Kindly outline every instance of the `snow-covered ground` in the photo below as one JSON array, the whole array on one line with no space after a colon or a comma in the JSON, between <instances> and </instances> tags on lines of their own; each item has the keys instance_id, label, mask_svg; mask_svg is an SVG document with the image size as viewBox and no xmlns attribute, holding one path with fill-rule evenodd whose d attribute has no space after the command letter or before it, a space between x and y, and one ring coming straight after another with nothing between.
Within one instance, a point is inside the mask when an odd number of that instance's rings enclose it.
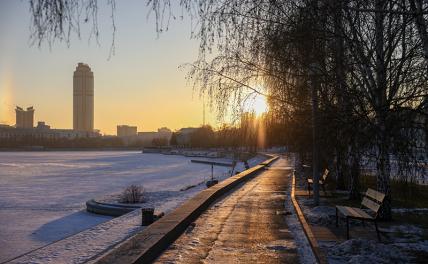
<instances>
[{"instance_id":1,"label":"snow-covered ground","mask_svg":"<svg viewBox=\"0 0 428 264\"><path fill-rule=\"evenodd\" d=\"M152 204L156 205L156 210L168 212L204 188L202 182L211 175L211 167L203 164L191 163L188 157L156 154L142 154L138 152L115 152L0 152L0 263L87 229L87 231L74 236L82 243L88 242L91 237L108 233L108 236L95 240L104 242L93 246L95 252L85 252L91 255L103 250L108 243L116 243L138 230L138 214L105 222L113 218L88 213L84 210L86 201L92 198L118 193L131 184L143 185ZM214 175L221 179L227 178L229 168L214 166ZM250 167L262 161L263 157L256 157L250 161ZM191 185L197 186L183 192L179 190ZM69 248L73 246L63 242L62 248ZM243 171L243 164L238 164L237 170Z\"/></svg>"},{"instance_id":2,"label":"snow-covered ground","mask_svg":"<svg viewBox=\"0 0 428 264\"><path fill-rule=\"evenodd\" d=\"M382 234L382 242L378 242L374 231L374 227L372 223L366 223L366 227L363 226L361 221L350 221L351 231L355 228L364 228L362 232L348 240L342 241L318 240L319 245L326 254L329 263L333 264L350 263L425 263L428 255L428 229L421 226L403 221L400 214L407 217L411 214L416 215L421 219L427 216L428 208L392 208L396 220L390 223L381 222L379 229ZM314 226L322 227L326 227L332 230L336 229L335 224L335 210L334 203L329 202L329 198L321 198L319 206L313 207L313 199L303 196L299 196L298 201L308 223ZM300 174L296 174L296 188L302 190L306 189L306 179L304 175ZM344 233L344 224L342 221L341 225Z\"/></svg>"},{"instance_id":3,"label":"snow-covered ground","mask_svg":"<svg viewBox=\"0 0 428 264\"><path fill-rule=\"evenodd\" d=\"M397 223L387 224L383 222L384 227L379 228L383 235L383 242L378 242L375 238L374 229L373 232L374 239L362 238L353 238L343 242L323 241L319 241L320 246L325 249L328 257L328 262L333 264L348 263L419 263L416 259L417 255L428 256L428 241L425 239L427 230L415 225L404 223ZM313 225L335 228L335 208L328 205L323 205L312 207L313 201L305 197L299 197L299 203L304 212L306 219ZM424 214L428 208L412 209L408 209L400 208L392 210L396 213L411 214ZM363 225L360 221L350 221L351 228ZM374 227L368 226L369 230ZM399 219L399 215L395 216Z\"/></svg>"},{"instance_id":4,"label":"snow-covered ground","mask_svg":"<svg viewBox=\"0 0 428 264\"><path fill-rule=\"evenodd\" d=\"M286 216L286 222L288 227L291 232L295 242L297 250L299 255L300 263L305 264L311 264L317 262L301 224L298 219L298 217L293 205L291 196L291 192L292 184L289 184L288 188L285 193L286 199L284 205L287 212L290 212L290 215ZM284 159L286 158L281 158L274 163L270 168L285 169L289 169L294 167L293 164L295 164L294 158Z\"/></svg>"}]
</instances>

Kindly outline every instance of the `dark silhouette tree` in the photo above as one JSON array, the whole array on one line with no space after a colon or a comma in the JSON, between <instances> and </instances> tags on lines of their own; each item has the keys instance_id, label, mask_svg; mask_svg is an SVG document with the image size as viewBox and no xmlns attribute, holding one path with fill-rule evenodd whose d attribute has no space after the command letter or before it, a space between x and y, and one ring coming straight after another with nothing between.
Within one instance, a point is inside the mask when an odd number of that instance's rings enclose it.
<instances>
[{"instance_id":1,"label":"dark silhouette tree","mask_svg":"<svg viewBox=\"0 0 428 264\"><path fill-rule=\"evenodd\" d=\"M175 132L173 132L171 136L169 144L172 146L176 146L178 145L177 138L177 133Z\"/></svg>"}]
</instances>

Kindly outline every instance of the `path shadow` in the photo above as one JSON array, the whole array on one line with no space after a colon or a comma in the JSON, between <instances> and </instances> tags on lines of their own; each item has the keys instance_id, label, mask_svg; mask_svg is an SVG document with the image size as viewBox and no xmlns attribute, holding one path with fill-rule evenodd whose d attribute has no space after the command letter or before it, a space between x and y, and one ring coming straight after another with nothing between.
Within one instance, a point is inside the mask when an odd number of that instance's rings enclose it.
<instances>
[{"instance_id":1,"label":"path shadow","mask_svg":"<svg viewBox=\"0 0 428 264\"><path fill-rule=\"evenodd\" d=\"M55 220L49 222L41 226L37 229L31 234L31 238L39 241L48 243L62 239L94 226L107 221L113 218L113 217L98 215L87 212L84 210L83 210L70 214Z\"/></svg>"}]
</instances>

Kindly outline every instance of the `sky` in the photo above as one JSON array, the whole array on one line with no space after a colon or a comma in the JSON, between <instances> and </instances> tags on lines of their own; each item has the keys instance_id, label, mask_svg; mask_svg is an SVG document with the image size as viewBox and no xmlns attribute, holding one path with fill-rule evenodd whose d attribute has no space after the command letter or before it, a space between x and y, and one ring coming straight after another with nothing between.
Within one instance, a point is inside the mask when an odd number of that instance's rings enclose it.
<instances>
[{"instance_id":1,"label":"sky","mask_svg":"<svg viewBox=\"0 0 428 264\"><path fill-rule=\"evenodd\" d=\"M158 35L155 28L154 15L148 16L149 10L145 5L146 1L136 0L116 1L115 21L117 30L115 40L115 53L109 60L109 54L112 37L112 31L109 11L105 7L101 7L98 20L100 32L99 45L94 39L89 40L89 34L83 34L80 40L74 36L69 47L64 43L57 43L50 48L46 44L41 47L30 45L30 24L31 20L28 1L0 0L0 123L14 125L15 121L14 109L17 105L22 107L35 106L35 122L44 121L53 128L72 128L72 101L73 73L78 62L88 63L94 73L95 107L95 128L106 134L116 134L116 126L124 124L138 126L138 131L152 131L165 126L174 130L182 127L202 125L203 119L203 104L198 92L193 90L193 85L185 79L187 71L179 66L196 61L198 50L198 40L190 39L191 25L189 20L176 20L172 22L167 32ZM207 107L206 122L217 127L215 115Z\"/></svg>"}]
</instances>

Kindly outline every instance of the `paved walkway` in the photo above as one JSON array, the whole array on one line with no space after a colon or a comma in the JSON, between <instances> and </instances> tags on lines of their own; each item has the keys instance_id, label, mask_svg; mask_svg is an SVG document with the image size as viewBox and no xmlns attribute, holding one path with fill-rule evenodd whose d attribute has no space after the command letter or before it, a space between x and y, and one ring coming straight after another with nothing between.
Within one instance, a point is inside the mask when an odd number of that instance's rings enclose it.
<instances>
[{"instance_id":1,"label":"paved walkway","mask_svg":"<svg viewBox=\"0 0 428 264\"><path fill-rule=\"evenodd\" d=\"M189 227L187 231L158 258L156 263L282 263L298 263L298 257L296 245L285 221L284 211L285 193L291 181L291 169L286 167L285 160L280 160L270 168L246 183L240 186L218 201L199 217L194 226Z\"/></svg>"}]
</instances>

